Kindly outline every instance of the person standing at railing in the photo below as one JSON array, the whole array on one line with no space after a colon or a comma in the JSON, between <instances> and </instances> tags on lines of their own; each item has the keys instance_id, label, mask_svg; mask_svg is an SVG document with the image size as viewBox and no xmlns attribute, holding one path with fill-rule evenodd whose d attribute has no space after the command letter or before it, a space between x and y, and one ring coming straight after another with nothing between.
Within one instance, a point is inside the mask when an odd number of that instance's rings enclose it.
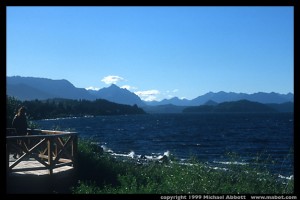
<instances>
[{"instance_id":1,"label":"person standing at railing","mask_svg":"<svg viewBox=\"0 0 300 200\"><path fill-rule=\"evenodd\" d=\"M14 117L12 123L12 127L16 129L17 135L27 135L27 129L28 127L26 113L26 109L23 105L21 108L20 107L17 113Z\"/></svg>"},{"instance_id":2,"label":"person standing at railing","mask_svg":"<svg viewBox=\"0 0 300 200\"><path fill-rule=\"evenodd\" d=\"M27 129L28 127L26 113L26 109L23 105L18 111L14 117L12 123L12 127L16 129L16 131L17 135L21 136L28 135ZM21 141L17 141L20 146L22 141L22 139ZM14 156L14 158L17 158L17 153L15 153ZM22 154L23 152L20 151L18 154Z\"/></svg>"}]
</instances>

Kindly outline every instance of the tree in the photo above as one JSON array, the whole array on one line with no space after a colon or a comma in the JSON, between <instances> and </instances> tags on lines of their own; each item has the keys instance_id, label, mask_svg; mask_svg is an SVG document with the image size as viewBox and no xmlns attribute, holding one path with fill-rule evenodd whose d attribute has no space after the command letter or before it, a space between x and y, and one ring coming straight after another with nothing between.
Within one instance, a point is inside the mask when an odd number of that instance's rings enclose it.
<instances>
[{"instance_id":1,"label":"tree","mask_svg":"<svg viewBox=\"0 0 300 200\"><path fill-rule=\"evenodd\" d=\"M14 97L6 96L6 127L8 128L12 127L12 121L16 112L20 106L21 106L22 102Z\"/></svg>"}]
</instances>

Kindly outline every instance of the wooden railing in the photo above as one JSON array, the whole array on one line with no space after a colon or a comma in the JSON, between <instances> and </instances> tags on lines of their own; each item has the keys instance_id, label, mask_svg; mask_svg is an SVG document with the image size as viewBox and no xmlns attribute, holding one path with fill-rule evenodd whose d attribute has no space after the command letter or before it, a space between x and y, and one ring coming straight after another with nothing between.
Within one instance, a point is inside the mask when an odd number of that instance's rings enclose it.
<instances>
[{"instance_id":1,"label":"wooden railing","mask_svg":"<svg viewBox=\"0 0 300 200\"><path fill-rule=\"evenodd\" d=\"M15 172L26 171L41 170L48 169L51 176L53 173L53 169L64 166L68 165L76 168L77 160L77 133L75 132L54 131L48 130L36 130L38 129L30 130L28 129L29 134L24 136L15 136L10 132L14 132L14 129L7 129L6 144L6 155L7 171L8 173ZM21 161L25 161L29 159L29 158L33 158L37 161L42 164L42 167L22 168L15 168ZM10 158L14 153L19 153L19 157L14 161Z\"/></svg>"}]
</instances>

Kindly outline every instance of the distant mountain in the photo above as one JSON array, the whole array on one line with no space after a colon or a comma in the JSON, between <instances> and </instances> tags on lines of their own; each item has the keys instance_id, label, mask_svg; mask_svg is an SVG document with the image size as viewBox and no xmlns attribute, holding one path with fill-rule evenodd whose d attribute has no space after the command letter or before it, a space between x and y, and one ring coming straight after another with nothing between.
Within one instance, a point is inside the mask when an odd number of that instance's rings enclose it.
<instances>
[{"instance_id":1,"label":"distant mountain","mask_svg":"<svg viewBox=\"0 0 300 200\"><path fill-rule=\"evenodd\" d=\"M27 85L25 84L19 83L21 84L7 84L6 88L8 96L13 96L18 99L23 101L24 100L43 99L48 99L53 97L54 95L50 93L45 92Z\"/></svg>"},{"instance_id":2,"label":"distant mountain","mask_svg":"<svg viewBox=\"0 0 300 200\"><path fill-rule=\"evenodd\" d=\"M195 106L189 107L184 109L183 112L252 112L277 112L277 110L276 109L264 104L256 102L254 102L246 100L238 100L240 101L224 102L214 106L212 105L207 105Z\"/></svg>"},{"instance_id":3,"label":"distant mountain","mask_svg":"<svg viewBox=\"0 0 300 200\"><path fill-rule=\"evenodd\" d=\"M217 102L210 100L205 103L203 104L205 105L207 105L212 106L210 105L214 106L218 104Z\"/></svg>"},{"instance_id":4,"label":"distant mountain","mask_svg":"<svg viewBox=\"0 0 300 200\"><path fill-rule=\"evenodd\" d=\"M189 103L190 101L186 99L179 99L178 97L174 97L170 99L165 99L161 101L149 101L144 103L151 106L165 105L169 105L170 104L178 106L185 106L191 104Z\"/></svg>"},{"instance_id":5,"label":"distant mountain","mask_svg":"<svg viewBox=\"0 0 300 200\"><path fill-rule=\"evenodd\" d=\"M144 106L145 104L137 95L131 92L126 89L123 89L119 87L114 84L112 84L112 85L106 88L103 88L97 91L88 90L90 93L98 98L103 99L105 99L109 101L121 104L133 105L135 104L139 106Z\"/></svg>"},{"instance_id":6,"label":"distant mountain","mask_svg":"<svg viewBox=\"0 0 300 200\"><path fill-rule=\"evenodd\" d=\"M290 93L286 94L287 95L281 94L279 94L274 92L268 93L259 92L251 95L247 95L247 100L252 101L254 101L262 103L279 103L290 102L294 102L294 95Z\"/></svg>"},{"instance_id":7,"label":"distant mountain","mask_svg":"<svg viewBox=\"0 0 300 200\"><path fill-rule=\"evenodd\" d=\"M183 99L183 100L176 98L169 99L169 100L165 99L159 102L158 101L154 102L146 102L147 105L162 105L171 104L179 106L196 106L203 105L207 102L212 101L216 103L228 102L232 101L245 100L267 104L265 103L274 103L279 104L277 103L293 102L294 100L294 95L291 93L285 94L273 93L275 92L268 93L260 92L252 94L240 93L229 92L229 93L222 91L216 93L210 92L191 100Z\"/></svg>"},{"instance_id":8,"label":"distant mountain","mask_svg":"<svg viewBox=\"0 0 300 200\"><path fill-rule=\"evenodd\" d=\"M83 99L92 100L96 98L83 88L77 88L68 81L66 80L55 80L43 78L29 77L11 76L13 77L7 77L7 92L6 90L7 95L16 97L20 100L30 100L39 99L41 100L51 98L56 98L77 99Z\"/></svg>"},{"instance_id":9,"label":"distant mountain","mask_svg":"<svg viewBox=\"0 0 300 200\"><path fill-rule=\"evenodd\" d=\"M170 99L165 99L161 101L154 101L150 102L141 100L137 95L131 92L126 89L122 89L113 84L109 87L101 89L97 91L89 90L82 88L77 88L67 80L54 80L45 78L27 77L14 76L10 77L7 77L6 94L10 96L14 96L20 100L33 100L37 99L42 100L54 98L75 99L84 99L89 100L104 99L115 103L131 105L137 104L140 107L164 105L168 105L167 106L155 108L148 108L151 110L158 110L160 108L166 111L171 111L170 104L177 111L183 108L173 106L188 106L211 105L217 104L225 102L236 101L244 99L250 101L267 104L277 104L289 102L294 102L294 95L291 93L285 94L257 92L253 94L226 92L221 91L216 93L210 92L191 100L184 99L180 99L177 97Z\"/></svg>"},{"instance_id":10,"label":"distant mountain","mask_svg":"<svg viewBox=\"0 0 300 200\"><path fill-rule=\"evenodd\" d=\"M104 99L116 103L129 105L133 105L144 106L145 104L137 95L131 92L126 89L122 89L115 85L114 84L107 88L100 89L99 91L87 90L83 88L77 88L67 80L54 80L45 78L27 77L14 76L10 77L7 77L7 88L6 95L13 96L20 100L34 100L36 99L41 100L57 98L70 99L84 99L89 100Z\"/></svg>"},{"instance_id":11,"label":"distant mountain","mask_svg":"<svg viewBox=\"0 0 300 200\"><path fill-rule=\"evenodd\" d=\"M210 100L214 101L218 103L220 103L230 101L236 101L241 99L245 99L244 95L238 94L239 93L234 93L232 92L228 93L221 91L217 93L210 92L191 100L190 103L190 105L194 106L195 105L202 105L206 102Z\"/></svg>"},{"instance_id":12,"label":"distant mountain","mask_svg":"<svg viewBox=\"0 0 300 200\"><path fill-rule=\"evenodd\" d=\"M178 106L171 104L162 105L154 106L143 106L142 109L148 113L180 113L184 112L186 113L190 112L192 113L196 113L205 112L203 113L212 112L294 112L294 102L289 102L278 104L272 103L274 104L264 104L256 102L252 102L247 100L241 100L237 101L225 102L219 104L213 101L209 100L209 101L202 105L198 106Z\"/></svg>"}]
</instances>

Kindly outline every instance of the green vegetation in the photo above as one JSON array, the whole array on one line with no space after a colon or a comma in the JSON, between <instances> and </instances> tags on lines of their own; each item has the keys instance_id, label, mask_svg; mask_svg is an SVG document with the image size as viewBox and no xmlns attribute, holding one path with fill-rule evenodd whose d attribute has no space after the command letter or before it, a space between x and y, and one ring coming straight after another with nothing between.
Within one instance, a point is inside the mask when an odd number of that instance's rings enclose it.
<instances>
[{"instance_id":1,"label":"green vegetation","mask_svg":"<svg viewBox=\"0 0 300 200\"><path fill-rule=\"evenodd\" d=\"M294 192L294 179L290 180L284 185L278 178L268 172L266 169L247 165L229 165L227 170L214 169L210 168L205 164L201 163L194 159L190 160L191 165L184 165L175 161L168 163L156 163L140 164L128 161L124 162L102 152L98 146L88 141L79 140L79 157L78 184L72 188L72 193L79 194L225 194L285 194Z\"/></svg>"},{"instance_id":2,"label":"green vegetation","mask_svg":"<svg viewBox=\"0 0 300 200\"><path fill-rule=\"evenodd\" d=\"M17 111L17 110L20 106L22 102L19 100L13 97L6 96L6 127L10 127L12 126L12 122L13 118Z\"/></svg>"}]
</instances>

